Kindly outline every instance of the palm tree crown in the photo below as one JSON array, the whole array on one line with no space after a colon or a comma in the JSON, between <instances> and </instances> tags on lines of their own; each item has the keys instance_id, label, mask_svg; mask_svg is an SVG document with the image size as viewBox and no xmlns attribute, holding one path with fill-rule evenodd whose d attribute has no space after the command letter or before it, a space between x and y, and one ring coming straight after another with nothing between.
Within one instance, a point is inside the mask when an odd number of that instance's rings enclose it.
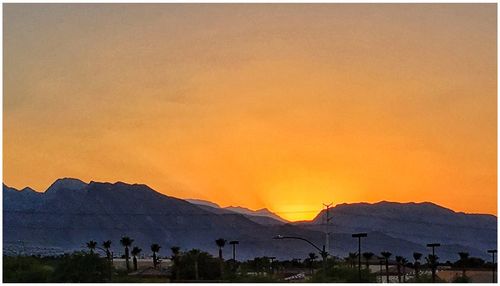
<instances>
[{"instance_id":1,"label":"palm tree crown","mask_svg":"<svg viewBox=\"0 0 500 286\"><path fill-rule=\"evenodd\" d=\"M93 252L97 245L97 242L96 242L92 240L86 243L86 244L90 251L90 253L94 253Z\"/></svg>"},{"instance_id":2,"label":"palm tree crown","mask_svg":"<svg viewBox=\"0 0 500 286\"><path fill-rule=\"evenodd\" d=\"M222 238L220 238L215 241L216 245L220 248L223 248L225 246L226 242L226 240Z\"/></svg>"},{"instance_id":3,"label":"palm tree crown","mask_svg":"<svg viewBox=\"0 0 500 286\"><path fill-rule=\"evenodd\" d=\"M309 258L312 262L313 261L319 257L314 253L312 252L310 253L309 254Z\"/></svg>"},{"instance_id":4,"label":"palm tree crown","mask_svg":"<svg viewBox=\"0 0 500 286\"><path fill-rule=\"evenodd\" d=\"M109 240L102 242L103 249L104 248L106 251L106 255L108 260L111 259L111 254L109 249L110 249L112 242Z\"/></svg>"},{"instance_id":5,"label":"palm tree crown","mask_svg":"<svg viewBox=\"0 0 500 286\"><path fill-rule=\"evenodd\" d=\"M365 259L365 260L369 261L374 255L374 253L370 252L365 252L362 254Z\"/></svg>"},{"instance_id":6,"label":"palm tree crown","mask_svg":"<svg viewBox=\"0 0 500 286\"><path fill-rule=\"evenodd\" d=\"M415 261L419 261L421 259L422 255L422 253L416 252L414 252L413 255L413 257Z\"/></svg>"},{"instance_id":7,"label":"palm tree crown","mask_svg":"<svg viewBox=\"0 0 500 286\"><path fill-rule=\"evenodd\" d=\"M120 242L122 245L123 246L127 248L127 247L131 246L134 240L129 237L125 236L121 238Z\"/></svg>"},{"instance_id":8,"label":"palm tree crown","mask_svg":"<svg viewBox=\"0 0 500 286\"><path fill-rule=\"evenodd\" d=\"M369 252L365 252L362 254L365 260L365 264L367 269L369 268L369 263L372 258L373 258L374 254L375 253Z\"/></svg>"},{"instance_id":9,"label":"palm tree crown","mask_svg":"<svg viewBox=\"0 0 500 286\"><path fill-rule=\"evenodd\" d=\"M176 246L172 246L174 247L171 247L171 250L174 257L177 256L178 256L178 255L180 251L180 247Z\"/></svg>"},{"instance_id":10,"label":"palm tree crown","mask_svg":"<svg viewBox=\"0 0 500 286\"><path fill-rule=\"evenodd\" d=\"M141 253L142 249L138 247L133 247L133 249L131 251L132 256L137 256Z\"/></svg>"},{"instance_id":11,"label":"palm tree crown","mask_svg":"<svg viewBox=\"0 0 500 286\"><path fill-rule=\"evenodd\" d=\"M382 254L381 255L387 260L391 257L392 253L385 251L380 253Z\"/></svg>"},{"instance_id":12,"label":"palm tree crown","mask_svg":"<svg viewBox=\"0 0 500 286\"><path fill-rule=\"evenodd\" d=\"M105 240L102 244L102 245L105 249L109 249L111 247L112 241L108 240L106 242Z\"/></svg>"},{"instance_id":13,"label":"palm tree crown","mask_svg":"<svg viewBox=\"0 0 500 286\"><path fill-rule=\"evenodd\" d=\"M161 247L160 245L155 243L156 244L152 244L151 247L151 251L155 253L159 252Z\"/></svg>"}]
</instances>

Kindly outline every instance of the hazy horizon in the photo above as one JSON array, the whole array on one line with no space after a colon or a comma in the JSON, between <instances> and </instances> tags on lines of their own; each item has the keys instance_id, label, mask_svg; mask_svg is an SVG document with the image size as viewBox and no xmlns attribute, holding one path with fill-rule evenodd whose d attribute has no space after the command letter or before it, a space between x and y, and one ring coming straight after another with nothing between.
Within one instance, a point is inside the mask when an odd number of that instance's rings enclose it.
<instances>
[{"instance_id":1,"label":"hazy horizon","mask_svg":"<svg viewBox=\"0 0 500 286\"><path fill-rule=\"evenodd\" d=\"M313 214L303 212L322 208L322 203L393 201L428 201L462 212L497 214L497 4L83 4L4 4L3 178L5 183L16 188L46 189L56 178L67 177L106 182L121 180L145 184L162 193L181 198L198 198L224 205L242 205L251 209L268 208L290 220L310 219Z\"/></svg>"}]
</instances>

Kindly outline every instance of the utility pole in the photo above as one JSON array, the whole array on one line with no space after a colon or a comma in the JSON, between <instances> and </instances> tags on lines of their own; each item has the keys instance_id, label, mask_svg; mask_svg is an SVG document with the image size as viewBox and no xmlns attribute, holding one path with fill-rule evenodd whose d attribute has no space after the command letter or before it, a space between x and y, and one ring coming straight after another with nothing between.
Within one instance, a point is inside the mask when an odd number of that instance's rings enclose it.
<instances>
[{"instance_id":1,"label":"utility pole","mask_svg":"<svg viewBox=\"0 0 500 286\"><path fill-rule=\"evenodd\" d=\"M497 252L497 250L495 249L491 249L493 250L488 250L487 252L492 254L492 283L495 283L495 276L496 278L495 271L496 270L495 263L495 255Z\"/></svg>"},{"instance_id":2,"label":"utility pole","mask_svg":"<svg viewBox=\"0 0 500 286\"><path fill-rule=\"evenodd\" d=\"M330 252L329 239L330 231L329 227L329 223L331 219L329 214L329 210L332 204L333 203L327 204L323 203L323 204L326 208L326 212L325 231L325 251L328 253L332 253Z\"/></svg>"}]
</instances>

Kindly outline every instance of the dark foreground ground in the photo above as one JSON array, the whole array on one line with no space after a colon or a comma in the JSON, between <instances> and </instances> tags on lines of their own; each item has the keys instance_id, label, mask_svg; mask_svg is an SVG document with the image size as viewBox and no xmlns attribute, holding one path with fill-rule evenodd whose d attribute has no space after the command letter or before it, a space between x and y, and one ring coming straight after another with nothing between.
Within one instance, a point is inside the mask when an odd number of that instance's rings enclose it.
<instances>
[{"instance_id":1,"label":"dark foreground ground","mask_svg":"<svg viewBox=\"0 0 500 286\"><path fill-rule=\"evenodd\" d=\"M374 283L383 281L398 282L432 282L432 266L425 263L413 265L409 261L405 264L399 263L386 265L382 262L375 265L363 264L359 272L357 259L347 259L328 260L325 264L317 258L296 259L289 261L277 261L267 257L260 257L243 262L228 260L223 262L207 253L196 250L192 250L169 258L163 258L163 262L154 267L151 261L151 267L140 266L136 271L133 258L129 259L129 271L124 267L116 267L117 263L95 254L80 252L50 257L28 256L3 256L3 282L30 282L34 283L63 282L139 283L172 282L232 282L236 283L259 282L368 282ZM492 282L493 276L491 265L483 262L478 263L473 261L467 261L447 262L436 266L435 282Z\"/></svg>"}]
</instances>

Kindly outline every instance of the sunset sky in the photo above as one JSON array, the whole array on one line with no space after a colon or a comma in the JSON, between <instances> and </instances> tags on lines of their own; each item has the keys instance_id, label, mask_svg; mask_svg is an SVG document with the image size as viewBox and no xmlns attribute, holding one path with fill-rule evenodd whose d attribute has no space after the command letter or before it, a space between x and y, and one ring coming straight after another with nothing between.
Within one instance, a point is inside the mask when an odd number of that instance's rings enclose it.
<instances>
[{"instance_id":1,"label":"sunset sky","mask_svg":"<svg viewBox=\"0 0 500 286\"><path fill-rule=\"evenodd\" d=\"M398 4L236 5L232 4L202 5L158 4L154 5L4 4L3 179L7 185L19 188L28 186L43 192L56 178L73 177L88 181L121 181L146 184L158 191L175 197L207 199L223 206L240 205L254 209L266 207L291 220L312 218L322 207L323 202L431 201L458 211L497 214L497 57L496 4Z\"/></svg>"}]
</instances>

